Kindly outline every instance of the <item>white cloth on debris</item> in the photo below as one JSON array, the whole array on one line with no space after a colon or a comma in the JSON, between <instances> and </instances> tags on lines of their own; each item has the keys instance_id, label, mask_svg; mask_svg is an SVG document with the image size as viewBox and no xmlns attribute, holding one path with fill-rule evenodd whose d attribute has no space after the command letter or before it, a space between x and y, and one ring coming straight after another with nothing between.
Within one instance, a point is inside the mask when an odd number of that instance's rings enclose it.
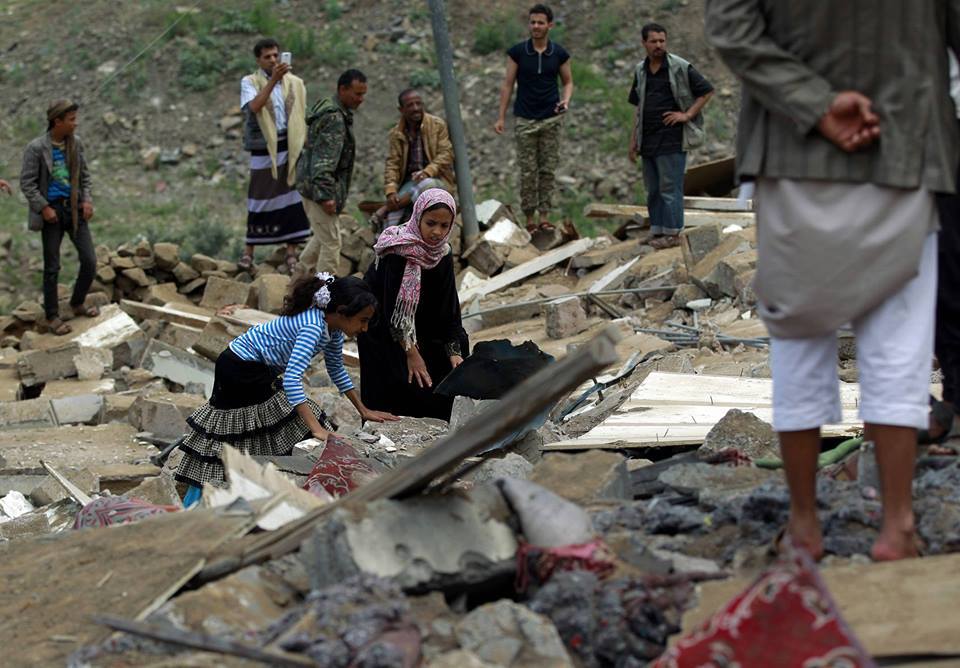
<instances>
[{"instance_id":1,"label":"white cloth on debris","mask_svg":"<svg viewBox=\"0 0 960 668\"><path fill-rule=\"evenodd\" d=\"M927 428L929 409L928 400L933 351L937 272L937 234L929 234L924 243L918 275L874 309L852 323L856 336L860 391L859 413L863 422L884 425ZM821 336L801 339L771 338L770 358L773 380L773 426L776 431L799 431L841 422L841 407L837 372L838 340L835 332Z\"/></svg>"}]
</instances>

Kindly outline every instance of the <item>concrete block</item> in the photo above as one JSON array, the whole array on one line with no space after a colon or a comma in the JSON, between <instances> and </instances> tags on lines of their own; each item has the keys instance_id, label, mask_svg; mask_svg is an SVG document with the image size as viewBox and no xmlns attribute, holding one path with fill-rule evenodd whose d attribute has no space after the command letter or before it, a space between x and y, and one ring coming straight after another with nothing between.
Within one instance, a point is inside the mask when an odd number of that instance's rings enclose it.
<instances>
[{"instance_id":1,"label":"concrete block","mask_svg":"<svg viewBox=\"0 0 960 668\"><path fill-rule=\"evenodd\" d=\"M480 239L464 252L462 256L469 264L482 274L489 276L495 274L504 265L506 253L505 249L486 240Z\"/></svg>"},{"instance_id":2,"label":"concrete block","mask_svg":"<svg viewBox=\"0 0 960 668\"><path fill-rule=\"evenodd\" d=\"M212 276L208 278L200 306L206 308L217 310L225 306L236 304L247 306L250 296L250 285L228 279Z\"/></svg>"},{"instance_id":3,"label":"concrete block","mask_svg":"<svg viewBox=\"0 0 960 668\"><path fill-rule=\"evenodd\" d=\"M96 279L104 284L112 284L116 278L116 272L110 265L98 266L96 273Z\"/></svg>"},{"instance_id":4,"label":"concrete block","mask_svg":"<svg viewBox=\"0 0 960 668\"><path fill-rule=\"evenodd\" d=\"M483 239L493 244L521 248L528 246L531 241L531 237L530 233L520 227L510 219L506 218L501 218L491 226L487 231L482 234Z\"/></svg>"},{"instance_id":5,"label":"concrete block","mask_svg":"<svg viewBox=\"0 0 960 668\"><path fill-rule=\"evenodd\" d=\"M402 501L380 500L352 510L337 510L302 544L301 557L309 573L312 588L319 589L338 583L353 575L366 574L392 579L405 589L440 588L455 586L477 585L515 569L514 559L517 543L512 531L500 517L507 517L509 513L501 496L493 489L482 488L467 496L434 496L410 498Z\"/></svg>"},{"instance_id":6,"label":"concrete block","mask_svg":"<svg viewBox=\"0 0 960 668\"><path fill-rule=\"evenodd\" d=\"M729 234L724 236L721 242L696 264L689 274L690 280L697 285L715 299L719 299L724 294L718 289L717 278L713 273L718 264L735 254L751 250L750 242L737 234Z\"/></svg>"},{"instance_id":7,"label":"concrete block","mask_svg":"<svg viewBox=\"0 0 960 668\"><path fill-rule=\"evenodd\" d=\"M182 285L190 282L200 277L200 273L187 263L180 262L174 266L171 271L177 283Z\"/></svg>"},{"instance_id":8,"label":"concrete block","mask_svg":"<svg viewBox=\"0 0 960 668\"><path fill-rule=\"evenodd\" d=\"M192 303L190 300L179 293L176 283L168 282L146 287L138 297L141 302L156 306L164 306L169 303Z\"/></svg>"},{"instance_id":9,"label":"concrete block","mask_svg":"<svg viewBox=\"0 0 960 668\"><path fill-rule=\"evenodd\" d=\"M132 257L125 257L117 255L111 257L110 262L110 266L118 272L135 269L136 265Z\"/></svg>"},{"instance_id":10,"label":"concrete block","mask_svg":"<svg viewBox=\"0 0 960 668\"><path fill-rule=\"evenodd\" d=\"M457 276L457 291L463 291L473 287L487 280L486 276L482 274L474 268L469 266Z\"/></svg>"},{"instance_id":11,"label":"concrete block","mask_svg":"<svg viewBox=\"0 0 960 668\"><path fill-rule=\"evenodd\" d=\"M136 267L138 268L125 269L120 272L120 276L128 280L137 287L146 287L156 283L155 279L148 276L143 269Z\"/></svg>"},{"instance_id":12,"label":"concrete block","mask_svg":"<svg viewBox=\"0 0 960 668\"><path fill-rule=\"evenodd\" d=\"M157 340L152 340L145 350L141 364L142 368L151 372L155 375L186 387L191 384L203 385L205 397L209 397L212 392L214 379L214 364L207 359L189 352L163 343Z\"/></svg>"},{"instance_id":13,"label":"concrete block","mask_svg":"<svg viewBox=\"0 0 960 668\"><path fill-rule=\"evenodd\" d=\"M164 326L157 338L162 342L177 348L186 350L192 348L195 343L199 340L202 331L196 328L174 323L164 323Z\"/></svg>"},{"instance_id":14,"label":"concrete block","mask_svg":"<svg viewBox=\"0 0 960 668\"><path fill-rule=\"evenodd\" d=\"M135 321L115 304L111 304L101 310L101 322L76 337L74 341L84 349L93 348L111 350L113 357L113 368L118 368L122 366L135 366L139 360L146 344L146 337Z\"/></svg>"},{"instance_id":15,"label":"concrete block","mask_svg":"<svg viewBox=\"0 0 960 668\"><path fill-rule=\"evenodd\" d=\"M624 457L614 452L598 450L575 454L555 453L545 455L540 463L534 468L530 481L538 484L573 502L582 504L605 499L629 500L633 498L629 474Z\"/></svg>"},{"instance_id":16,"label":"concrete block","mask_svg":"<svg viewBox=\"0 0 960 668\"><path fill-rule=\"evenodd\" d=\"M257 278L252 285L257 292L257 302L259 310L270 313L279 314L283 307L285 298L289 290L291 280L289 276L280 274L268 274Z\"/></svg>"},{"instance_id":17,"label":"concrete block","mask_svg":"<svg viewBox=\"0 0 960 668\"><path fill-rule=\"evenodd\" d=\"M579 297L572 296L557 299L542 305L542 310L545 320L545 327L547 336L553 339L561 339L576 335L588 328L587 317Z\"/></svg>"},{"instance_id":18,"label":"concrete block","mask_svg":"<svg viewBox=\"0 0 960 668\"><path fill-rule=\"evenodd\" d=\"M71 424L98 424L103 406L103 396L98 394L86 394L55 399L50 401L57 422L62 425Z\"/></svg>"},{"instance_id":19,"label":"concrete block","mask_svg":"<svg viewBox=\"0 0 960 668\"><path fill-rule=\"evenodd\" d=\"M37 506L43 506L70 498L64 489L53 477L49 475L29 493L30 499ZM82 491L88 494L100 493L100 477L87 468L67 468L57 470Z\"/></svg>"},{"instance_id":20,"label":"concrete block","mask_svg":"<svg viewBox=\"0 0 960 668\"><path fill-rule=\"evenodd\" d=\"M672 295L671 302L675 308L685 308L689 302L699 300L707 297L707 294L697 285L691 283L687 283L678 286Z\"/></svg>"},{"instance_id":21,"label":"concrete block","mask_svg":"<svg viewBox=\"0 0 960 668\"><path fill-rule=\"evenodd\" d=\"M191 258L189 264L198 272L218 270L218 264L217 260L208 256L201 254L194 254Z\"/></svg>"},{"instance_id":22,"label":"concrete block","mask_svg":"<svg viewBox=\"0 0 960 668\"><path fill-rule=\"evenodd\" d=\"M120 394L106 395L103 401L102 411L98 421L101 424L116 422L129 423L129 413L137 397L130 395Z\"/></svg>"},{"instance_id":23,"label":"concrete block","mask_svg":"<svg viewBox=\"0 0 960 668\"><path fill-rule=\"evenodd\" d=\"M207 282L207 278L199 277L182 285L178 290L183 294L192 294L205 286Z\"/></svg>"},{"instance_id":24,"label":"concrete block","mask_svg":"<svg viewBox=\"0 0 960 668\"><path fill-rule=\"evenodd\" d=\"M97 348L89 348L83 347L80 352L72 358L77 371L78 379L82 381L91 381L100 380L104 374L113 369L113 353L111 349Z\"/></svg>"},{"instance_id":25,"label":"concrete block","mask_svg":"<svg viewBox=\"0 0 960 668\"><path fill-rule=\"evenodd\" d=\"M178 438L188 431L186 419L205 402L199 396L182 393L155 392L135 399L129 409L128 422L139 431L152 433L157 438L172 440Z\"/></svg>"},{"instance_id":26,"label":"concrete block","mask_svg":"<svg viewBox=\"0 0 960 668\"><path fill-rule=\"evenodd\" d=\"M34 429L59 426L49 400L42 398L28 400L0 403L0 429Z\"/></svg>"},{"instance_id":27,"label":"concrete block","mask_svg":"<svg viewBox=\"0 0 960 668\"><path fill-rule=\"evenodd\" d=\"M519 454L510 452L500 458L490 458L474 469L467 475L467 479L476 484L480 484L503 478L528 479L534 469L534 465Z\"/></svg>"},{"instance_id":28,"label":"concrete block","mask_svg":"<svg viewBox=\"0 0 960 668\"><path fill-rule=\"evenodd\" d=\"M755 271L756 266L757 254L756 250L745 250L729 256L717 263L711 272L702 277L698 283L713 299L718 299L724 296L731 297L737 297L739 292L737 279L741 275Z\"/></svg>"},{"instance_id":29,"label":"concrete block","mask_svg":"<svg viewBox=\"0 0 960 668\"><path fill-rule=\"evenodd\" d=\"M502 599L493 603L488 603L473 610L457 624L456 635L461 647L472 652L481 660L506 668L519 668L529 666L537 666L541 668L573 668L573 664L568 655L560 635L550 619L508 599Z\"/></svg>"},{"instance_id":30,"label":"concrete block","mask_svg":"<svg viewBox=\"0 0 960 668\"><path fill-rule=\"evenodd\" d=\"M509 207L498 200L494 199L488 199L478 204L475 208L478 224L483 229L490 227L497 221L505 218L509 220L513 220Z\"/></svg>"},{"instance_id":31,"label":"concrete block","mask_svg":"<svg viewBox=\"0 0 960 668\"><path fill-rule=\"evenodd\" d=\"M176 487L176 482L173 477L166 475L161 475L148 478L138 485L124 494L129 498L138 498L159 505L173 506L182 508L181 499Z\"/></svg>"},{"instance_id":32,"label":"concrete block","mask_svg":"<svg viewBox=\"0 0 960 668\"><path fill-rule=\"evenodd\" d=\"M161 242L154 244L153 251L157 266L161 269L167 271L174 269L180 262L179 254L180 249L178 244Z\"/></svg>"},{"instance_id":33,"label":"concrete block","mask_svg":"<svg viewBox=\"0 0 960 668\"><path fill-rule=\"evenodd\" d=\"M697 264L702 260L715 248L719 245L723 236L722 231L722 226L718 223L687 228L682 231L680 237L682 256L688 271L692 271Z\"/></svg>"},{"instance_id":34,"label":"concrete block","mask_svg":"<svg viewBox=\"0 0 960 668\"><path fill-rule=\"evenodd\" d=\"M536 247L531 244L527 244L519 247L511 247L505 258L504 265L505 270L510 269L535 259L540 256L540 252Z\"/></svg>"},{"instance_id":35,"label":"concrete block","mask_svg":"<svg viewBox=\"0 0 960 668\"><path fill-rule=\"evenodd\" d=\"M58 347L45 350L33 350L21 353L17 359L17 369L23 384L28 387L56 379L77 376L77 371L74 359L80 352L80 345L75 341Z\"/></svg>"},{"instance_id":36,"label":"concrete block","mask_svg":"<svg viewBox=\"0 0 960 668\"><path fill-rule=\"evenodd\" d=\"M196 342L192 346L194 351L208 359L215 362L218 357L232 340L240 335L245 331L244 327L230 323L218 317L214 317L205 326Z\"/></svg>"}]
</instances>

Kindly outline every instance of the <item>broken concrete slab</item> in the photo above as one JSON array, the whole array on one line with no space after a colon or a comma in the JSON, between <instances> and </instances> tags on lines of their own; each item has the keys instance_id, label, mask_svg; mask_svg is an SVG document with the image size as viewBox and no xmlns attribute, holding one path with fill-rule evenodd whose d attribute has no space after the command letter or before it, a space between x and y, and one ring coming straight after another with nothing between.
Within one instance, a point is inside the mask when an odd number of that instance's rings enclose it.
<instances>
[{"instance_id":1,"label":"broken concrete slab","mask_svg":"<svg viewBox=\"0 0 960 668\"><path fill-rule=\"evenodd\" d=\"M674 465L661 473L658 478L661 483L679 492L696 495L708 507L717 507L720 503L741 495L745 495L763 483L779 479L780 475L778 472L746 466L722 466L703 463L688 463Z\"/></svg>"},{"instance_id":2,"label":"broken concrete slab","mask_svg":"<svg viewBox=\"0 0 960 668\"><path fill-rule=\"evenodd\" d=\"M35 510L34 505L27 499L25 495L17 491L11 491L3 494L2 498L0 498L0 523L19 517Z\"/></svg>"},{"instance_id":3,"label":"broken concrete slab","mask_svg":"<svg viewBox=\"0 0 960 668\"><path fill-rule=\"evenodd\" d=\"M172 282L168 282L149 286L143 289L137 296L141 302L151 305L162 306L169 304L185 303L192 304L188 298L181 294L178 290L177 284Z\"/></svg>"},{"instance_id":4,"label":"broken concrete slab","mask_svg":"<svg viewBox=\"0 0 960 668\"><path fill-rule=\"evenodd\" d=\"M138 397L133 401L128 414L128 422L139 432L150 432L158 439L173 440L190 431L185 420L205 403L202 397L185 393L153 392Z\"/></svg>"},{"instance_id":5,"label":"broken concrete slab","mask_svg":"<svg viewBox=\"0 0 960 668\"><path fill-rule=\"evenodd\" d=\"M468 264L482 274L488 276L495 274L504 264L508 249L481 238L463 253L462 258L466 260Z\"/></svg>"},{"instance_id":6,"label":"broken concrete slab","mask_svg":"<svg viewBox=\"0 0 960 668\"><path fill-rule=\"evenodd\" d=\"M87 329L73 339L83 350L92 348L110 350L113 356L113 369L124 365L135 366L146 344L146 337L135 321L115 304L110 304L102 309L95 325Z\"/></svg>"},{"instance_id":7,"label":"broken concrete slab","mask_svg":"<svg viewBox=\"0 0 960 668\"><path fill-rule=\"evenodd\" d=\"M602 248L596 248L573 257L570 265L574 268L591 268L601 266L611 262L621 263L640 255L641 243L637 240L629 240L612 244Z\"/></svg>"},{"instance_id":8,"label":"broken concrete slab","mask_svg":"<svg viewBox=\"0 0 960 668\"><path fill-rule=\"evenodd\" d=\"M343 509L335 510L303 545L301 556L311 576L311 586L321 589L360 573L393 579L405 589L417 590L472 585L512 572L517 543L512 531L497 515L506 516L502 498L497 505L489 501L493 496L488 492L483 497L476 493L468 497L456 495L410 498L402 501L380 500L353 511Z\"/></svg>"},{"instance_id":9,"label":"broken concrete slab","mask_svg":"<svg viewBox=\"0 0 960 668\"><path fill-rule=\"evenodd\" d=\"M516 453L510 452L499 458L489 458L467 474L466 478L475 484L481 484L503 478L529 479L534 469L534 465L522 456Z\"/></svg>"},{"instance_id":10,"label":"broken concrete slab","mask_svg":"<svg viewBox=\"0 0 960 668\"><path fill-rule=\"evenodd\" d=\"M245 306L249 304L251 285L232 280L211 276L207 280L203 296L200 303L201 307L217 310L229 305L240 305Z\"/></svg>"},{"instance_id":11,"label":"broken concrete slab","mask_svg":"<svg viewBox=\"0 0 960 668\"><path fill-rule=\"evenodd\" d=\"M600 500L632 500L633 495L625 458L617 453L604 451L590 451L576 454L547 454L535 468L529 480L575 503L584 504Z\"/></svg>"},{"instance_id":12,"label":"broken concrete slab","mask_svg":"<svg viewBox=\"0 0 960 668\"><path fill-rule=\"evenodd\" d=\"M156 505L182 507L181 497L177 490L177 484L173 477L166 475L160 475L145 479L138 485L125 493L128 498L136 498L144 500Z\"/></svg>"},{"instance_id":13,"label":"broken concrete slab","mask_svg":"<svg viewBox=\"0 0 960 668\"><path fill-rule=\"evenodd\" d=\"M120 421L121 422L127 422L128 418L128 414L137 397L133 395L119 394L105 395L101 415L98 422L103 424Z\"/></svg>"},{"instance_id":14,"label":"broken concrete slab","mask_svg":"<svg viewBox=\"0 0 960 668\"><path fill-rule=\"evenodd\" d=\"M717 287L716 278L713 274L719 264L731 255L751 250L751 243L739 233L724 235L721 242L697 263L689 273L690 280L697 285L715 299L719 299L723 295Z\"/></svg>"},{"instance_id":15,"label":"broken concrete slab","mask_svg":"<svg viewBox=\"0 0 960 668\"><path fill-rule=\"evenodd\" d=\"M478 607L464 617L456 628L457 639L462 647L472 652L482 660L507 668L530 666L549 668L572 668L574 664L570 660L559 634L550 619L510 600L505 599Z\"/></svg>"},{"instance_id":16,"label":"broken concrete slab","mask_svg":"<svg viewBox=\"0 0 960 668\"><path fill-rule=\"evenodd\" d=\"M73 424L98 424L104 402L102 394L81 394L73 396L54 399L50 401L55 418L58 424L62 425Z\"/></svg>"},{"instance_id":17,"label":"broken concrete slab","mask_svg":"<svg viewBox=\"0 0 960 668\"><path fill-rule=\"evenodd\" d=\"M693 271L697 264L702 260L715 248L719 245L723 237L722 224L711 224L683 229L680 238L683 260L688 272Z\"/></svg>"},{"instance_id":18,"label":"broken concrete slab","mask_svg":"<svg viewBox=\"0 0 960 668\"><path fill-rule=\"evenodd\" d=\"M241 335L247 329L240 325L233 324L219 317L214 317L205 325L198 339L193 345L193 350L208 359L214 362L233 339Z\"/></svg>"},{"instance_id":19,"label":"broken concrete slab","mask_svg":"<svg viewBox=\"0 0 960 668\"><path fill-rule=\"evenodd\" d=\"M50 474L30 491L30 498L36 506L44 506L70 497L61 484ZM88 494L95 494L100 492L100 478L88 468L66 468L59 472L82 491Z\"/></svg>"},{"instance_id":20,"label":"broken concrete slab","mask_svg":"<svg viewBox=\"0 0 960 668\"><path fill-rule=\"evenodd\" d=\"M155 375L186 387L192 384L203 386L205 398L209 398L212 392L214 380L214 364L207 359L183 350L168 345L156 340L152 340L144 352L141 366Z\"/></svg>"},{"instance_id":21,"label":"broken concrete slab","mask_svg":"<svg viewBox=\"0 0 960 668\"><path fill-rule=\"evenodd\" d=\"M521 228L509 218L504 217L499 219L494 223L482 234L482 238L492 244L520 248L527 246L531 241L531 236L529 232Z\"/></svg>"},{"instance_id":22,"label":"broken concrete slab","mask_svg":"<svg viewBox=\"0 0 960 668\"><path fill-rule=\"evenodd\" d=\"M751 412L733 408L729 410L713 427L705 436L703 445L697 450L701 460L714 456L726 450L735 450L752 459L772 458L779 457L779 443L778 438L772 427Z\"/></svg>"},{"instance_id":23,"label":"broken concrete slab","mask_svg":"<svg viewBox=\"0 0 960 668\"><path fill-rule=\"evenodd\" d=\"M82 381L96 381L101 379L103 375L113 369L113 354L112 350L103 348L82 348L73 360L75 368L76 366L78 379Z\"/></svg>"},{"instance_id":24,"label":"broken concrete slab","mask_svg":"<svg viewBox=\"0 0 960 668\"><path fill-rule=\"evenodd\" d=\"M75 342L69 342L57 348L46 350L33 350L22 353L17 360L17 367L22 383L28 387L44 383L51 380L76 376L77 372L74 359L80 352L80 345Z\"/></svg>"},{"instance_id":25,"label":"broken concrete slab","mask_svg":"<svg viewBox=\"0 0 960 668\"><path fill-rule=\"evenodd\" d=\"M0 430L39 429L58 426L56 416L49 400L44 398L0 403Z\"/></svg>"}]
</instances>

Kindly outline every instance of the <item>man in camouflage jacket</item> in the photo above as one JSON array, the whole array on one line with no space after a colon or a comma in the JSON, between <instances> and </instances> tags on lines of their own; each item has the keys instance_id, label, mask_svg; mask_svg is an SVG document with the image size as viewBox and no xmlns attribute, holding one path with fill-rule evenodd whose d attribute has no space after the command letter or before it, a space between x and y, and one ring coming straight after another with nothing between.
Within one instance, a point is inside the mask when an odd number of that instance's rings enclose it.
<instances>
[{"instance_id":1,"label":"man in camouflage jacket","mask_svg":"<svg viewBox=\"0 0 960 668\"><path fill-rule=\"evenodd\" d=\"M319 100L307 115L308 130L305 147L297 163L297 188L302 196L304 207L310 222L313 235L300 256L301 270L310 273L325 271L335 275L339 274L341 242L338 216L345 206L349 190L355 158L355 141L352 129L353 111L360 106L367 91L366 76L358 70L350 69L339 77L336 97Z\"/></svg>"}]
</instances>

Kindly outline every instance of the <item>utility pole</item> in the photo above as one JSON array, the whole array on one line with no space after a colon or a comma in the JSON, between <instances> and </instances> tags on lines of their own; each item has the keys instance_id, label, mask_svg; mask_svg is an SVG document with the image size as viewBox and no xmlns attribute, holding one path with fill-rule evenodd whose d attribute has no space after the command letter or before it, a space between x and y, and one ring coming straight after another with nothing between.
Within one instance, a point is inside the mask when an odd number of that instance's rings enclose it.
<instances>
[{"instance_id":1,"label":"utility pole","mask_svg":"<svg viewBox=\"0 0 960 668\"><path fill-rule=\"evenodd\" d=\"M431 19L447 122L455 154L455 167L462 220L463 224L464 247L470 245L479 235L479 231L473 194L472 183L465 136L460 110L458 86L454 74L452 48L450 42L443 0L428 0L431 13Z\"/></svg>"}]
</instances>

